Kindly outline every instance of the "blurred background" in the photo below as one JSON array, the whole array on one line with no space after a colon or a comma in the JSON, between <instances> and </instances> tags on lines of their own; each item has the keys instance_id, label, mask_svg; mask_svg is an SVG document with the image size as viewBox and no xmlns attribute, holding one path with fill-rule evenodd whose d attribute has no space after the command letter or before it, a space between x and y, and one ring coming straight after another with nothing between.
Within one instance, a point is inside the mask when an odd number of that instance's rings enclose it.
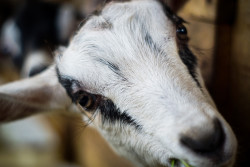
<instances>
[{"instance_id":1,"label":"blurred background","mask_svg":"<svg viewBox=\"0 0 250 167\"><path fill-rule=\"evenodd\" d=\"M244 0L167 0L172 9L188 22L187 26L190 38L189 44L192 50L199 58L199 64L207 86L221 113L232 127L239 141L239 149L235 167L249 166L250 150L250 47L250 1ZM102 4L103 0L0 0L0 84L35 75L46 68L52 61L55 49L62 45L66 46L71 37L77 29L80 22L88 16ZM78 115L68 115L63 113L40 115L11 123L0 125L0 167L124 167L132 167L127 161L115 155L96 131L84 125Z\"/></svg>"}]
</instances>

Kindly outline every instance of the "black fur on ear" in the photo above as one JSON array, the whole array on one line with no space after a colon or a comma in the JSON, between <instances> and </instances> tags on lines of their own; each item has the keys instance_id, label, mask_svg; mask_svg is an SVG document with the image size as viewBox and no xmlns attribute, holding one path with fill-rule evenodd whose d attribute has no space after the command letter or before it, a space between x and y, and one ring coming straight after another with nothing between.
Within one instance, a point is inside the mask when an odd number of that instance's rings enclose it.
<instances>
[{"instance_id":1,"label":"black fur on ear","mask_svg":"<svg viewBox=\"0 0 250 167\"><path fill-rule=\"evenodd\" d=\"M106 4L112 1L115 2L122 2L131 1L129 0L106 0L104 1L105 3Z\"/></svg>"},{"instance_id":2,"label":"black fur on ear","mask_svg":"<svg viewBox=\"0 0 250 167\"><path fill-rule=\"evenodd\" d=\"M182 6L183 8L183 5L189 0L159 0L162 4L167 5L172 11L176 13L177 11L178 13L179 8L180 10Z\"/></svg>"}]
</instances>

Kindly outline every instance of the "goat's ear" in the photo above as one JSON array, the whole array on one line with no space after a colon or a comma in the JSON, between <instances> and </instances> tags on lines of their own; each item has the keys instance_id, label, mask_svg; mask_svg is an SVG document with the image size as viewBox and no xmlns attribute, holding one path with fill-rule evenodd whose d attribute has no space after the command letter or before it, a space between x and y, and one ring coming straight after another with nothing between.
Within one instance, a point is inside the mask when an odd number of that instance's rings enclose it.
<instances>
[{"instance_id":1,"label":"goat's ear","mask_svg":"<svg viewBox=\"0 0 250 167\"><path fill-rule=\"evenodd\" d=\"M65 109L71 105L71 101L67 95L65 90L59 83L56 74L54 65L47 69L47 70L40 74L31 78L26 79L14 82L1 86L0 87L0 122L12 121L18 119L32 115L38 113L46 111L57 110L61 110Z\"/></svg>"}]
</instances>

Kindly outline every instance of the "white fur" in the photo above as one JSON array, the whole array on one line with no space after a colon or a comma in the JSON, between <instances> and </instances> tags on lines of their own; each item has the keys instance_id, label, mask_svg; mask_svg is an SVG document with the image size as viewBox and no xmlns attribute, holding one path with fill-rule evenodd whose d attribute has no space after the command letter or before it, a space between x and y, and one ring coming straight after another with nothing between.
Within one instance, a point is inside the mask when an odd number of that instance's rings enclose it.
<instances>
[{"instance_id":1,"label":"white fur","mask_svg":"<svg viewBox=\"0 0 250 167\"><path fill-rule=\"evenodd\" d=\"M7 49L7 51L11 53L12 56L20 55L22 51L21 48L21 35L19 30L14 21L14 20L11 19L7 21L6 22L3 26L1 36L1 42L2 48Z\"/></svg>"},{"instance_id":2,"label":"white fur","mask_svg":"<svg viewBox=\"0 0 250 167\"><path fill-rule=\"evenodd\" d=\"M59 140L54 131L48 126L46 126L46 121L45 119L44 121L42 117L32 117L32 118L21 120L7 124L3 125L1 125L1 130L2 140L6 142L9 146L14 147L18 147L29 146L33 145L42 149L55 149Z\"/></svg>"}]
</instances>

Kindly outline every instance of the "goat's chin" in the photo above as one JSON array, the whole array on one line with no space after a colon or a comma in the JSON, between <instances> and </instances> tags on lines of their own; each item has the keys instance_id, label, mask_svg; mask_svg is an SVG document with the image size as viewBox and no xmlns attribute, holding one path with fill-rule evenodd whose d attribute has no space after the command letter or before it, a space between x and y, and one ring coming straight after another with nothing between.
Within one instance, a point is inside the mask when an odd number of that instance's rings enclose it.
<instances>
[{"instance_id":1,"label":"goat's chin","mask_svg":"<svg viewBox=\"0 0 250 167\"><path fill-rule=\"evenodd\" d=\"M186 167L188 166L184 165L183 161L189 165L191 167L233 167L235 162L235 156L231 157L228 161L220 162L215 163L213 160L202 158L198 160L197 161L197 157L194 157L187 160L188 159L183 160L182 161L180 157L174 157L168 158L163 160L162 157L159 157L159 159L151 159L153 157L148 157L149 159L146 159L146 160L137 156L137 157L133 155L134 156L127 156L123 154L123 156L129 160L137 167L168 167L172 166L172 162L174 159L174 167ZM132 157L134 158L131 158Z\"/></svg>"},{"instance_id":2,"label":"goat's chin","mask_svg":"<svg viewBox=\"0 0 250 167\"><path fill-rule=\"evenodd\" d=\"M201 160L198 162L191 159L189 160L184 160L189 166L194 167L233 167L235 162L235 155L234 157L229 159L228 161L215 163L212 160L206 159ZM157 165L157 167L167 167L171 166L171 163L174 159L175 165L175 167L185 167L187 166L183 164L182 160L179 159L181 158L175 157L170 159L169 159L167 164L161 165ZM193 158L197 160L197 156L196 158Z\"/></svg>"}]
</instances>

